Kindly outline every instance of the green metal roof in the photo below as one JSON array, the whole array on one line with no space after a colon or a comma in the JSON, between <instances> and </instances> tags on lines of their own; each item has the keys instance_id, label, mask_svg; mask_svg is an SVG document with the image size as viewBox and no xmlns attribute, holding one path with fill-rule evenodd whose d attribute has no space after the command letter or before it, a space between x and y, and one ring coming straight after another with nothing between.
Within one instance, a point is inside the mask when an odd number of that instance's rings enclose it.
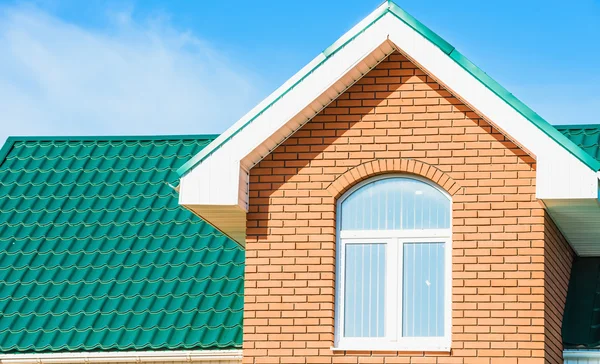
<instances>
[{"instance_id":1,"label":"green metal roof","mask_svg":"<svg viewBox=\"0 0 600 364\"><path fill-rule=\"evenodd\" d=\"M299 77L298 80L285 89L278 91L273 100L249 119L234 130L228 130L216 141L203 151L199 152L177 170L178 176L183 176L190 170L200 163L237 134L283 97L291 90L322 65L331 57L388 13L400 20L420 34L446 54L455 62L490 90L552 139L589 167L596 171L600 171L600 161L592 157L557 130L545 120L474 64L445 40L390 0L386 0L386 5L369 15L364 27L355 33L342 38L327 48L317 57L315 66Z\"/></svg>"},{"instance_id":2,"label":"green metal roof","mask_svg":"<svg viewBox=\"0 0 600 364\"><path fill-rule=\"evenodd\" d=\"M177 181L175 169L209 143L216 136L158 137L34 138L10 138L0 152L0 352L39 352L194 349L232 349L241 347L242 334L244 251L234 242L190 212L179 206L176 192L165 183Z\"/></svg>"},{"instance_id":3,"label":"green metal roof","mask_svg":"<svg viewBox=\"0 0 600 364\"><path fill-rule=\"evenodd\" d=\"M557 129L592 157L599 161L600 161L600 125L563 125L561 126L555 126Z\"/></svg>"},{"instance_id":4,"label":"green metal roof","mask_svg":"<svg viewBox=\"0 0 600 364\"><path fill-rule=\"evenodd\" d=\"M576 347L591 348L600 346L600 257L592 258L576 258L572 268L562 328L562 334L565 347L575 348Z\"/></svg>"}]
</instances>

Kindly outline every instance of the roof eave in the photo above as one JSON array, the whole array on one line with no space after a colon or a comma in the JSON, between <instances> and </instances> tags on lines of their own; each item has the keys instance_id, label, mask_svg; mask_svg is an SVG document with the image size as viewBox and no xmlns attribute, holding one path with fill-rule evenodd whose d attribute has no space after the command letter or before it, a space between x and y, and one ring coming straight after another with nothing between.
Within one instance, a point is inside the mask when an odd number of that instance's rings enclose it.
<instances>
[{"instance_id":1,"label":"roof eave","mask_svg":"<svg viewBox=\"0 0 600 364\"><path fill-rule=\"evenodd\" d=\"M97 363L166 362L203 362L226 361L241 361L242 357L242 350L174 350L170 351L131 351L97 352L76 352L54 353L36 353L0 354L0 364L64 364Z\"/></svg>"}]
</instances>

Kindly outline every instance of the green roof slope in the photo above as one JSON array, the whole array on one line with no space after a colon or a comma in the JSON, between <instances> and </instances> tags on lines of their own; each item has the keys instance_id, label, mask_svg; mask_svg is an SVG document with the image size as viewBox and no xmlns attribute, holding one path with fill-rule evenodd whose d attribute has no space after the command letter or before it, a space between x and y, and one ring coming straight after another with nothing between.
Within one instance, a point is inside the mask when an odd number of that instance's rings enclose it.
<instances>
[{"instance_id":1,"label":"green roof slope","mask_svg":"<svg viewBox=\"0 0 600 364\"><path fill-rule=\"evenodd\" d=\"M563 125L554 127L561 132L593 158L600 161L600 125Z\"/></svg>"},{"instance_id":2,"label":"green roof slope","mask_svg":"<svg viewBox=\"0 0 600 364\"><path fill-rule=\"evenodd\" d=\"M71 138L10 138L0 153L0 352L47 352L70 351L199 349L231 349L241 347L242 329L244 252L237 244L191 213L178 205L177 194L166 182L177 181L176 169L210 142L215 136L190 136L184 137Z\"/></svg>"}]
</instances>

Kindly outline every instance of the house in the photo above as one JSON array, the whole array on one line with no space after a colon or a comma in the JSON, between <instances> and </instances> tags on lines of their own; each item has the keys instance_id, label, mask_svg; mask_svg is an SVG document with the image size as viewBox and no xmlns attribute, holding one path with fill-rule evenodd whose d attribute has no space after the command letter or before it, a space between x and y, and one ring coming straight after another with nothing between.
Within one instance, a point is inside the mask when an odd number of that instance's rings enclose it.
<instances>
[{"instance_id":1,"label":"house","mask_svg":"<svg viewBox=\"0 0 600 364\"><path fill-rule=\"evenodd\" d=\"M600 363L600 205L599 201L600 125L554 127L502 87L439 36L388 0L221 135L179 137L10 139L0 156L0 321L0 363L167 362L195 361L259 363Z\"/></svg>"}]
</instances>

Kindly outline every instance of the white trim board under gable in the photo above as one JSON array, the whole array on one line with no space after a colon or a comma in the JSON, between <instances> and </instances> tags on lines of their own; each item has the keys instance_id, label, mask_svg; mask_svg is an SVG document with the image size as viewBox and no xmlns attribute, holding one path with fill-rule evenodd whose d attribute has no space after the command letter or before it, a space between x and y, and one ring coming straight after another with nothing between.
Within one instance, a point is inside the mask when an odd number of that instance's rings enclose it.
<instances>
[{"instance_id":1,"label":"white trim board under gable","mask_svg":"<svg viewBox=\"0 0 600 364\"><path fill-rule=\"evenodd\" d=\"M564 364L600 364L600 350L596 349L565 349L563 352Z\"/></svg>"},{"instance_id":2,"label":"white trim board under gable","mask_svg":"<svg viewBox=\"0 0 600 364\"><path fill-rule=\"evenodd\" d=\"M168 362L172 363L183 362L202 362L206 364L211 364L215 363L224 364L237 364L241 363L242 355L242 350L173 350L171 351L118 351L96 352L75 352L53 353L30 353L0 354L0 364L61 364L106 363L155 363Z\"/></svg>"},{"instance_id":3,"label":"white trim board under gable","mask_svg":"<svg viewBox=\"0 0 600 364\"><path fill-rule=\"evenodd\" d=\"M454 60L445 52L391 12L382 12L381 7L362 22L369 24L354 35L347 34L337 43L342 46L326 57L322 54L307 66L311 71L302 77L296 76L289 82L284 94L276 97L271 96L255 109L260 113L248 120L241 120L225 133L227 140L214 149L181 178L180 193L180 204L184 205L242 244L245 238L245 226L234 229L226 226L235 215L235 221L241 221L248 207L248 174L250 169L333 100L395 50L400 51L455 95L535 156L537 160L537 197L543 199L598 199L598 179L596 172L536 126ZM265 103L270 107L262 108Z\"/></svg>"}]
</instances>

